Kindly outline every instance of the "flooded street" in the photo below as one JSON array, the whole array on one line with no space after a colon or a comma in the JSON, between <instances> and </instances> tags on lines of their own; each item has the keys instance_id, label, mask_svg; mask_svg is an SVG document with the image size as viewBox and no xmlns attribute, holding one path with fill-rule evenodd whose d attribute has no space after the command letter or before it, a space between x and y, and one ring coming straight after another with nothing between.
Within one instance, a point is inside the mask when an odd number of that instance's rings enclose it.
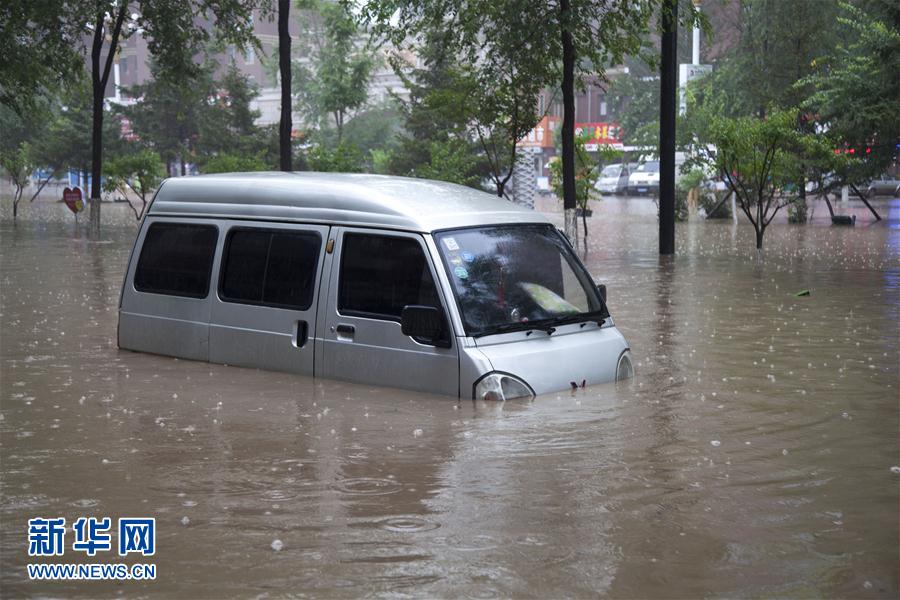
<instances>
[{"instance_id":1,"label":"flooded street","mask_svg":"<svg viewBox=\"0 0 900 600\"><path fill-rule=\"evenodd\" d=\"M585 261L593 276L608 286L609 310L633 349L635 379L505 403L484 403L122 351L116 349L117 299L137 226L125 205L103 205L107 225L101 243L86 240L86 212L78 229L63 204L30 205L14 226L4 201L0 233L0 585L1 596L116 596L221 598L237 596L594 597L826 597L897 598L900 588L900 200L879 200L880 224L856 202L840 209L858 215L856 227L831 227L825 206L816 206L809 226L771 225L760 258L746 221L678 223L676 257L658 258L655 207L648 199L610 200L596 204ZM155 582L35 582L26 573L29 518L59 516L71 523L80 517L156 517L156 533ZM116 552L92 559L67 551L64 562L113 562Z\"/></svg>"}]
</instances>

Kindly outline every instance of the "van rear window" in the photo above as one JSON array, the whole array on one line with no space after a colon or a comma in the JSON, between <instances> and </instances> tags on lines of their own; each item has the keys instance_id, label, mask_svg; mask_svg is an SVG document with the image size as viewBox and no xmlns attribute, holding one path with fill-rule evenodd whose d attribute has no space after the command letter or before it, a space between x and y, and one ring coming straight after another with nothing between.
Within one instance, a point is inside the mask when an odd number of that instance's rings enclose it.
<instances>
[{"instance_id":1,"label":"van rear window","mask_svg":"<svg viewBox=\"0 0 900 600\"><path fill-rule=\"evenodd\" d=\"M134 279L134 286L137 291L197 298L205 298L208 294L211 271L218 234L216 226L181 223L152 223L145 236Z\"/></svg>"},{"instance_id":2,"label":"van rear window","mask_svg":"<svg viewBox=\"0 0 900 600\"><path fill-rule=\"evenodd\" d=\"M236 229L229 234L226 246L220 295L224 301L280 307L306 311L312 303L315 275L321 247L321 236L314 232L297 232L280 230Z\"/></svg>"}]
</instances>

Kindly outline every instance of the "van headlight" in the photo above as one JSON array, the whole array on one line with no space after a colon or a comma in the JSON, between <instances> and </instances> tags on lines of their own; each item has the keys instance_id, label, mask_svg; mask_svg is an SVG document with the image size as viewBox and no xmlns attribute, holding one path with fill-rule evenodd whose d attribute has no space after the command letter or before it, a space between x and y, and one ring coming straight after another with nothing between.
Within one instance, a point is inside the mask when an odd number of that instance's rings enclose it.
<instances>
[{"instance_id":1,"label":"van headlight","mask_svg":"<svg viewBox=\"0 0 900 600\"><path fill-rule=\"evenodd\" d=\"M498 401L502 401L510 399L526 397L530 398L535 396L533 390L522 380L514 376L505 373L493 372L485 375L474 384L473 399L479 400Z\"/></svg>"},{"instance_id":2,"label":"van headlight","mask_svg":"<svg viewBox=\"0 0 900 600\"><path fill-rule=\"evenodd\" d=\"M625 350L619 358L616 371L616 381L632 378L634 375L634 370L629 349Z\"/></svg>"}]
</instances>

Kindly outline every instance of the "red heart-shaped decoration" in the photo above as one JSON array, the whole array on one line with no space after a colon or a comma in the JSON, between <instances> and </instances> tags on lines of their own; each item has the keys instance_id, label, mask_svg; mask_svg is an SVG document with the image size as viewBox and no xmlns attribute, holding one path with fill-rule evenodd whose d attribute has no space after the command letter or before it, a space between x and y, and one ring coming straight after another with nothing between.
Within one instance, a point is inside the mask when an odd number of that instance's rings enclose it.
<instances>
[{"instance_id":1,"label":"red heart-shaped decoration","mask_svg":"<svg viewBox=\"0 0 900 600\"><path fill-rule=\"evenodd\" d=\"M66 187L63 192L63 200L69 209L75 214L79 213L83 210L84 206L81 189L76 187L74 189Z\"/></svg>"}]
</instances>

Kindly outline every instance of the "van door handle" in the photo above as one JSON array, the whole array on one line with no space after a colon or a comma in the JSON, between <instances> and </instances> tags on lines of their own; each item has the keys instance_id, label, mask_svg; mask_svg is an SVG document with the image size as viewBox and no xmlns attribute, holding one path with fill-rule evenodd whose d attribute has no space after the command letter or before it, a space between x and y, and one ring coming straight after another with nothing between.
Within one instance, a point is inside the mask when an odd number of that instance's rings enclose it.
<instances>
[{"instance_id":1,"label":"van door handle","mask_svg":"<svg viewBox=\"0 0 900 600\"><path fill-rule=\"evenodd\" d=\"M342 340L348 341L352 341L354 337L355 332L355 328L353 325L345 324L338 324L336 327L337 339Z\"/></svg>"}]
</instances>

